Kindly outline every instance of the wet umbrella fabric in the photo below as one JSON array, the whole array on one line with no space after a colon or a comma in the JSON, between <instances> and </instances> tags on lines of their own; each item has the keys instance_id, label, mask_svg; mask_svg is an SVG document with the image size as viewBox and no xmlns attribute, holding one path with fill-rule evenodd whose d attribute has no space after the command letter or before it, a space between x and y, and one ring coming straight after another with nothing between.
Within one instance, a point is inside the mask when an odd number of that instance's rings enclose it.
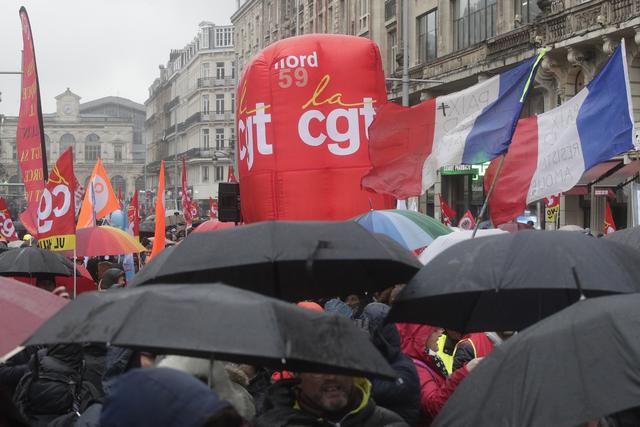
<instances>
[{"instance_id":1,"label":"wet umbrella fabric","mask_svg":"<svg viewBox=\"0 0 640 427\"><path fill-rule=\"evenodd\" d=\"M8 278L0 277L0 323L2 330L0 334L0 356L4 355L19 345L27 338L50 317L63 307L67 303L65 299L31 285L19 282Z\"/></svg>"},{"instance_id":2,"label":"wet umbrella fabric","mask_svg":"<svg viewBox=\"0 0 640 427\"><path fill-rule=\"evenodd\" d=\"M27 341L25 345L94 342L144 349L161 354L177 354L226 360L293 371L332 372L353 375L379 375L393 377L393 372L382 356L371 343L367 335L347 319L336 315L304 309L285 302L221 284L204 284L200 286L182 285L167 286L155 285L129 289L83 294L47 322Z\"/></svg>"},{"instance_id":3,"label":"wet umbrella fabric","mask_svg":"<svg viewBox=\"0 0 640 427\"><path fill-rule=\"evenodd\" d=\"M636 249L640 249L640 225L635 227L629 228L611 233L605 236L605 239L628 245Z\"/></svg>"},{"instance_id":4,"label":"wet umbrella fabric","mask_svg":"<svg viewBox=\"0 0 640 427\"><path fill-rule=\"evenodd\" d=\"M609 294L640 292L640 252L618 243L581 234L555 231L523 231L461 242L442 252L421 269L398 296L389 315L390 321L431 324L463 332L520 330L576 302L580 297L579 285L587 297L600 296Z\"/></svg>"},{"instance_id":5,"label":"wet umbrella fabric","mask_svg":"<svg viewBox=\"0 0 640 427\"><path fill-rule=\"evenodd\" d=\"M298 301L310 298L331 296L380 290L398 283L406 283L422 265L409 252L387 236L371 233L353 221L335 222L282 222L270 221L221 230L211 233L195 233L190 235L166 258L155 274L135 277L132 286L153 283L206 283L218 281L234 286L290 301Z\"/></svg>"},{"instance_id":6,"label":"wet umbrella fabric","mask_svg":"<svg viewBox=\"0 0 640 427\"><path fill-rule=\"evenodd\" d=\"M493 350L457 388L435 420L434 426L483 426L558 427L573 426L640 405L640 328L640 294L601 297L581 301L532 326Z\"/></svg>"},{"instance_id":7,"label":"wet umbrella fabric","mask_svg":"<svg viewBox=\"0 0 640 427\"><path fill-rule=\"evenodd\" d=\"M24 248L13 249L0 253L0 275L5 276L73 276L73 264L65 257L54 252L34 247L22 247Z\"/></svg>"}]
</instances>

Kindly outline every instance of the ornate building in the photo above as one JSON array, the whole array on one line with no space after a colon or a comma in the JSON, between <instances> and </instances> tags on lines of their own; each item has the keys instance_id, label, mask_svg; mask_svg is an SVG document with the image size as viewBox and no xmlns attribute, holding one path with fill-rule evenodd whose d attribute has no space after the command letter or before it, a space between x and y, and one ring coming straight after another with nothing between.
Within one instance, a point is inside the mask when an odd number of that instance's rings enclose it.
<instances>
[{"instance_id":1,"label":"ornate building","mask_svg":"<svg viewBox=\"0 0 640 427\"><path fill-rule=\"evenodd\" d=\"M209 197L217 197L217 182L226 181L229 167L232 163L235 143L234 122L236 74L233 45L233 26L217 26L209 22L202 22L199 26L199 31L194 40L182 49L170 51L168 64L160 67L160 75L149 88L149 97L146 101L145 139L148 146L147 171L147 188L157 188L160 160L165 160L166 198L168 207L175 207L180 198L180 178L183 157L187 166L187 177L192 199L200 201L203 209L207 209Z\"/></svg>"},{"instance_id":2,"label":"ornate building","mask_svg":"<svg viewBox=\"0 0 640 427\"><path fill-rule=\"evenodd\" d=\"M43 115L46 149L49 171L61 153L69 146L73 147L74 157L74 172L80 183L84 185L89 179L97 158L101 158L115 191L121 190L123 198L129 199L135 190L144 189L143 172L144 162L136 154L136 150L141 144L141 129L140 124L144 119L144 106L127 99L116 97L107 97L81 104L80 97L68 89L56 97L57 107L55 113ZM0 176L0 194L8 195L12 215L23 209L26 202L22 200L23 190L17 160L16 133L18 117L2 117L0 128L0 165L4 170L4 176Z\"/></svg>"},{"instance_id":3,"label":"ornate building","mask_svg":"<svg viewBox=\"0 0 640 427\"><path fill-rule=\"evenodd\" d=\"M545 112L569 99L591 80L622 38L626 38L630 80L636 123L640 117L640 0L438 0L408 0L408 65L410 77L410 104L463 89L504 70L516 63L532 56L538 48L546 47L548 52L537 74L535 85L525 107L524 116ZM371 38L380 46L386 75L396 80L402 75L402 0L238 0L238 9L232 18L236 33L236 50L241 67L259 50L273 41L298 34L325 32L359 35ZM576 224L600 230L603 220L605 199L609 195L617 225L638 221L637 208L632 208L640 192L635 188L638 172L634 166L624 167L632 160L627 156L601 165L585 173L579 185L562 196L560 224ZM484 197L482 175L485 166L451 168L441 173L441 180L421 200L421 209L439 216L439 207L433 203L435 194L443 194L461 215L469 208L476 215ZM390 79L387 84L389 99L400 100L402 83ZM423 80L435 80L441 83L430 83ZM534 204L530 214L536 215Z\"/></svg>"}]
</instances>

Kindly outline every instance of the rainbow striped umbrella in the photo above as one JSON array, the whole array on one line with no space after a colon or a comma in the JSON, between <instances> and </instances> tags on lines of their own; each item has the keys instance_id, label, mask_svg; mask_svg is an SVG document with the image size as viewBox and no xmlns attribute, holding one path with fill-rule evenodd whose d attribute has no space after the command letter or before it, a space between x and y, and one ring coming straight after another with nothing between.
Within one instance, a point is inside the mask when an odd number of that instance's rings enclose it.
<instances>
[{"instance_id":1,"label":"rainbow striped umbrella","mask_svg":"<svg viewBox=\"0 0 640 427\"><path fill-rule=\"evenodd\" d=\"M453 231L434 218L418 212L407 210L374 210L353 219L369 231L384 234L395 240L406 248L412 251L429 245L438 237L452 232Z\"/></svg>"}]
</instances>

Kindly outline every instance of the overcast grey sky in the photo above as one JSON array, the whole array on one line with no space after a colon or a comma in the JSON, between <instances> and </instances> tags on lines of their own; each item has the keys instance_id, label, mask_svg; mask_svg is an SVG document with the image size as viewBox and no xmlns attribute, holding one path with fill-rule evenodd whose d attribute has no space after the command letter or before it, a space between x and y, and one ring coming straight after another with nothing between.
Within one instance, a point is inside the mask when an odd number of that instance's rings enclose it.
<instances>
[{"instance_id":1,"label":"overcast grey sky","mask_svg":"<svg viewBox=\"0 0 640 427\"><path fill-rule=\"evenodd\" d=\"M158 74L158 65L167 63L170 49L182 48L192 40L197 33L199 22L207 20L221 25L228 24L236 6L236 0L0 0L0 71L19 71L22 45L20 22L18 13L20 6L24 5L29 15L33 34L44 113L55 112L55 97L68 87L85 102L105 96L120 96L141 103L146 99L149 87ZM2 95L0 114L17 115L19 110L20 77L16 75L0 75L0 91Z\"/></svg>"}]
</instances>

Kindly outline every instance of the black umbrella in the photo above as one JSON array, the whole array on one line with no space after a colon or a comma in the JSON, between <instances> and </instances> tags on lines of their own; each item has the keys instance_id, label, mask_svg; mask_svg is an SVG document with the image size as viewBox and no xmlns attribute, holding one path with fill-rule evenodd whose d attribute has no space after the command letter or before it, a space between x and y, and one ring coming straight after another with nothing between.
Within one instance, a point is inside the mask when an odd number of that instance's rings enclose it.
<instances>
[{"instance_id":1,"label":"black umbrella","mask_svg":"<svg viewBox=\"0 0 640 427\"><path fill-rule=\"evenodd\" d=\"M577 301L582 293L587 297L640 291L640 253L622 244L577 233L553 231L522 231L468 240L457 244L444 251L423 267L398 296L390 313L390 320L398 322L425 323L465 332L519 330Z\"/></svg>"},{"instance_id":2,"label":"black umbrella","mask_svg":"<svg viewBox=\"0 0 640 427\"><path fill-rule=\"evenodd\" d=\"M640 249L640 225L635 227L629 228L611 233L605 236L605 239L625 244L633 247L636 249Z\"/></svg>"},{"instance_id":3,"label":"black umbrella","mask_svg":"<svg viewBox=\"0 0 640 427\"><path fill-rule=\"evenodd\" d=\"M54 252L34 247L23 247L5 251L0 254L0 275L7 276L73 276L73 263L65 257Z\"/></svg>"},{"instance_id":4,"label":"black umbrella","mask_svg":"<svg viewBox=\"0 0 640 427\"><path fill-rule=\"evenodd\" d=\"M640 405L640 304L640 294L594 298L579 302L523 331L499 346L479 364L457 388L435 420L434 426L518 426L573 427L585 422Z\"/></svg>"},{"instance_id":5,"label":"black umbrella","mask_svg":"<svg viewBox=\"0 0 640 427\"><path fill-rule=\"evenodd\" d=\"M153 283L207 283L218 281L234 286L291 301L380 290L398 283L406 283L422 265L409 252L387 236L371 233L355 222L282 222L270 221L215 231L191 234L165 259L155 274L145 274L133 279L132 286Z\"/></svg>"},{"instance_id":6,"label":"black umbrella","mask_svg":"<svg viewBox=\"0 0 640 427\"><path fill-rule=\"evenodd\" d=\"M394 377L393 372L382 356L371 343L367 335L346 318L336 315L308 310L279 300L220 284L209 284L201 286L181 285L170 286L156 285L97 293L84 293L49 320L24 345L95 342L149 350L155 353L179 354L197 357L207 357L294 371L331 372L355 375L376 375Z\"/></svg>"}]
</instances>

